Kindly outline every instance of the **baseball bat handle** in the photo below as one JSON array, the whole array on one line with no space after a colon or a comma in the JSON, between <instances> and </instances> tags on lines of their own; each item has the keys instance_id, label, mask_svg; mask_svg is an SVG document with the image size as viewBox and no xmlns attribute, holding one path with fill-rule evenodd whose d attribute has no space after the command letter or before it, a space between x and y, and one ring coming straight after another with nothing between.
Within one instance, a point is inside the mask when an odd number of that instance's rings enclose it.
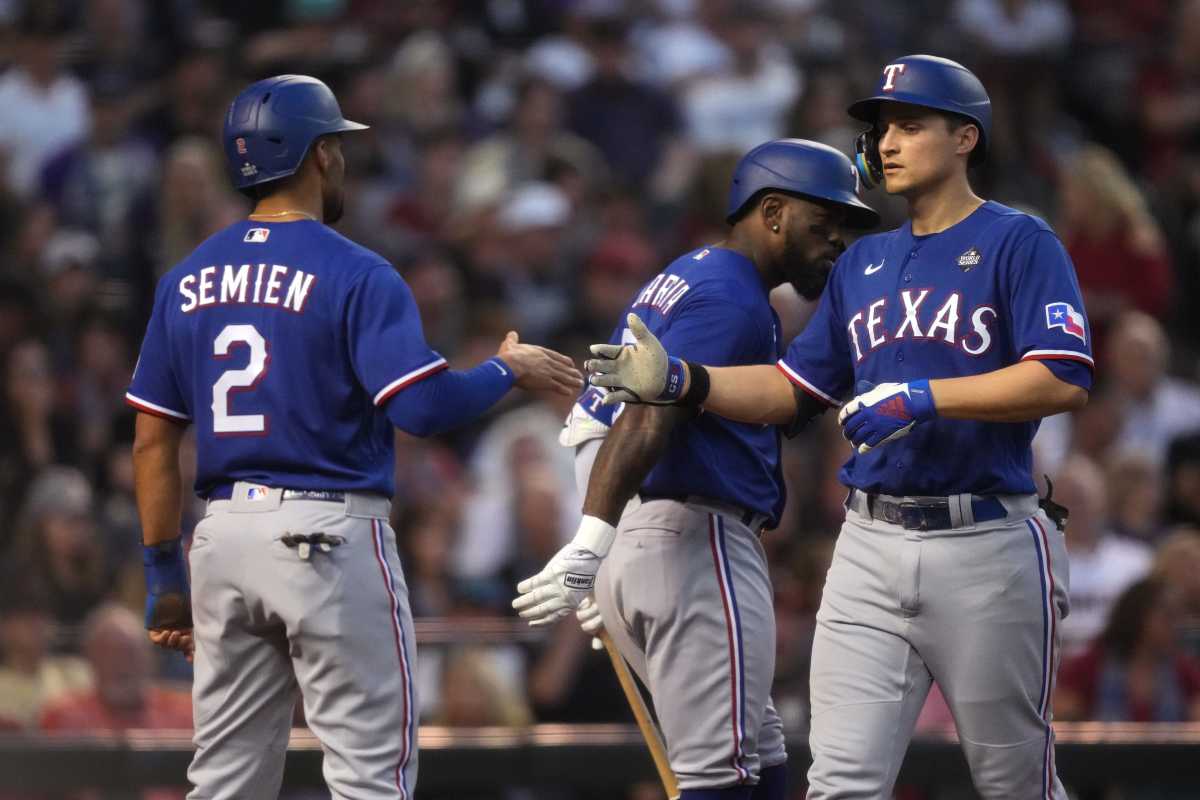
<instances>
[{"instance_id":1,"label":"baseball bat handle","mask_svg":"<svg viewBox=\"0 0 1200 800\"><path fill-rule=\"evenodd\" d=\"M639 729L649 749L653 761L668 798L672 800L678 800L680 793L677 780L671 769L663 740L651 717L636 683L626 662L617 649L606 629L602 631L598 635L609 657L622 689L633 713Z\"/></svg>"}]
</instances>

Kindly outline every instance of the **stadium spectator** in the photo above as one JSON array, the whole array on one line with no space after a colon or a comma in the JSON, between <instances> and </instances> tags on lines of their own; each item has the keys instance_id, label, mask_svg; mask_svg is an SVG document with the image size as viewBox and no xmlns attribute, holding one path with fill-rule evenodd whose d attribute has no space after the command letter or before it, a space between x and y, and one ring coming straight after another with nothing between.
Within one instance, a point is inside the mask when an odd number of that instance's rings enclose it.
<instances>
[{"instance_id":1,"label":"stadium spectator","mask_svg":"<svg viewBox=\"0 0 1200 800\"><path fill-rule=\"evenodd\" d=\"M669 197L680 182L677 178L686 149L682 137L682 121L674 98L630 76L627 22L614 18L593 22L589 38L596 67L592 80L568 96L567 111L568 126L599 149L618 181L630 186L649 186L654 197Z\"/></svg>"},{"instance_id":2,"label":"stadium spectator","mask_svg":"<svg viewBox=\"0 0 1200 800\"><path fill-rule=\"evenodd\" d=\"M1111 151L1099 145L1088 144L1079 149L1060 172L1060 211L1057 229L1076 268L1093 333L1099 344L1123 311L1133 308L1159 318L1170 309L1173 285L1172 264L1163 234L1139 189ZM1108 354L1100 347L1101 358Z\"/></svg>"},{"instance_id":3,"label":"stadium spectator","mask_svg":"<svg viewBox=\"0 0 1200 800\"><path fill-rule=\"evenodd\" d=\"M1170 376L1167 372L1170 356L1170 345L1162 326L1156 319L1142 312L1128 312L1115 321L1104 366L1107 371L1110 385L1123 404L1121 411L1122 424L1114 446L1119 453L1140 453L1159 465L1164 462L1170 442L1178 436L1200 430L1200 389L1193 383Z\"/></svg>"},{"instance_id":4,"label":"stadium spectator","mask_svg":"<svg viewBox=\"0 0 1200 800\"><path fill-rule=\"evenodd\" d=\"M981 46L993 57L1025 58L1059 53L1068 46L1073 22L1067 3L1056 0L957 0L954 9L957 25L973 42Z\"/></svg>"},{"instance_id":5,"label":"stadium spectator","mask_svg":"<svg viewBox=\"0 0 1200 800\"><path fill-rule=\"evenodd\" d=\"M688 128L688 137L701 153L744 152L765 141L778 138L786 134L784 123L791 108L804 89L803 76L788 52L774 40L770 17L757 1L732 5L718 27L732 57L725 69L706 77L697 78L683 93L683 112Z\"/></svg>"},{"instance_id":6,"label":"stadium spectator","mask_svg":"<svg viewBox=\"0 0 1200 800\"><path fill-rule=\"evenodd\" d=\"M101 605L90 614L82 626L81 649L94 677L94 689L61 699L43 709L40 725L45 731L116 732L138 729L178 730L192 728L192 708L189 693L156 684L153 672L154 659L140 619L129 610L117 605Z\"/></svg>"},{"instance_id":7,"label":"stadium spectator","mask_svg":"<svg viewBox=\"0 0 1200 800\"><path fill-rule=\"evenodd\" d=\"M401 545L412 613L414 617L445 617L454 614L459 597L459 591L451 571L452 563L450 557L454 549L458 522L452 507L428 505L408 509L398 530L398 539Z\"/></svg>"},{"instance_id":8,"label":"stadium spectator","mask_svg":"<svg viewBox=\"0 0 1200 800\"><path fill-rule=\"evenodd\" d=\"M76 656L57 656L50 653L54 631L53 620L48 611L49 597L39 580L27 573L20 564L10 566L0 581L0 728L36 728L43 707L71 694L90 689L92 684L91 672L86 662Z\"/></svg>"},{"instance_id":9,"label":"stadium spectator","mask_svg":"<svg viewBox=\"0 0 1200 800\"><path fill-rule=\"evenodd\" d=\"M563 100L557 89L547 81L536 78L526 78L516 89L516 104L509 127L502 128L473 146L463 157L463 167L458 179L460 196L470 191L479 182L496 183L497 179L505 192L526 182L552 180L556 165L570 165L579 173L594 181L598 179L603 169L603 157L590 143L563 128Z\"/></svg>"},{"instance_id":10,"label":"stadium spectator","mask_svg":"<svg viewBox=\"0 0 1200 800\"><path fill-rule=\"evenodd\" d=\"M1054 500L1069 508L1070 516L1066 541L1070 564L1069 600L1070 612L1061 622L1060 633L1064 655L1071 656L1083 651L1102 629L1114 602L1124 589L1148 573L1153 559L1152 551L1143 543L1115 535L1110 529L1106 511L1107 489L1103 474L1096 464L1083 455L1073 455L1063 464L1054 483Z\"/></svg>"},{"instance_id":11,"label":"stadium spectator","mask_svg":"<svg viewBox=\"0 0 1200 800\"><path fill-rule=\"evenodd\" d=\"M1163 510L1164 490L1160 468L1146 457L1135 454L1126 454L1111 457L1106 467L1107 502L1110 526L1116 535L1155 545L1163 529Z\"/></svg>"},{"instance_id":12,"label":"stadium spectator","mask_svg":"<svg viewBox=\"0 0 1200 800\"><path fill-rule=\"evenodd\" d=\"M60 226L45 246L39 266L44 283L44 309L50 322L49 341L55 364L60 366L74 363L76 342L80 323L86 311L96 303L101 284L97 266L101 251L101 243L95 236L86 231Z\"/></svg>"},{"instance_id":13,"label":"stadium spectator","mask_svg":"<svg viewBox=\"0 0 1200 800\"><path fill-rule=\"evenodd\" d=\"M1166 462L1166 522L1200 526L1200 431L1175 439L1169 446Z\"/></svg>"},{"instance_id":14,"label":"stadium spectator","mask_svg":"<svg viewBox=\"0 0 1200 800\"><path fill-rule=\"evenodd\" d=\"M225 52L197 41L187 41L177 53L176 60L157 91L151 91L146 101L150 107L137 124L140 131L163 154L173 142L196 136L210 142L215 135L215 120L220 119L224 111L224 106L231 98L231 88L225 68Z\"/></svg>"},{"instance_id":15,"label":"stadium spectator","mask_svg":"<svg viewBox=\"0 0 1200 800\"><path fill-rule=\"evenodd\" d=\"M633 232L615 232L604 236L595 246L588 257L580 283L580 291L575 310L566 326L558 331L558 337L575 337L587 343L607 341L624 308L660 265L658 256L651 244L643 237Z\"/></svg>"},{"instance_id":16,"label":"stadium spectator","mask_svg":"<svg viewBox=\"0 0 1200 800\"><path fill-rule=\"evenodd\" d=\"M92 127L85 138L60 151L47 161L40 172L39 188L42 197L53 205L61 224L84 229L100 239L107 262L105 269L116 277L129 278L123 274L131 246L130 237L140 234L132 212L134 205L152 186L158 173L157 155L150 145L132 134L128 94L132 87L111 81L92 87L90 94Z\"/></svg>"},{"instance_id":17,"label":"stadium spectator","mask_svg":"<svg viewBox=\"0 0 1200 800\"><path fill-rule=\"evenodd\" d=\"M50 732L73 733L121 733L132 730L153 730L190 731L193 726L191 698L188 692L165 687L156 682L153 674L154 660L141 620L129 610L115 605L101 605L93 611L83 625L82 650L94 676L95 688L63 697L43 709L40 720L40 729ZM143 800L181 800L185 793L179 789L152 789L142 793Z\"/></svg>"},{"instance_id":18,"label":"stadium spectator","mask_svg":"<svg viewBox=\"0 0 1200 800\"><path fill-rule=\"evenodd\" d=\"M1136 95L1140 101L1140 118L1146 133L1145 154L1152 177L1161 180L1174 176L1189 177L1188 173L1196 168L1194 155L1190 155L1200 131L1200 0L1182 0L1175 5L1174 16L1167 28L1171 35L1167 47L1155 49L1153 57L1144 66Z\"/></svg>"},{"instance_id":19,"label":"stadium spectator","mask_svg":"<svg viewBox=\"0 0 1200 800\"><path fill-rule=\"evenodd\" d=\"M530 574L513 565L520 560L526 569L535 563L544 550L547 558L560 548L578 524L580 501L575 484L572 453L557 442L567 411L539 403L506 412L491 423L477 443L469 463L470 481L473 489L465 504L461 536L455 551L455 574L466 579L500 575L507 570L514 576ZM528 490L526 510L540 502L554 502L547 516L541 519L534 515L535 526L524 532L519 524L521 515L517 505L523 490ZM548 525L556 531L554 540L534 549L534 543L541 540L526 534L541 532Z\"/></svg>"},{"instance_id":20,"label":"stadium spectator","mask_svg":"<svg viewBox=\"0 0 1200 800\"><path fill-rule=\"evenodd\" d=\"M24 502L33 474L52 463L68 463L74 458L77 438L75 426L68 409L60 408L57 399L48 350L42 342L31 338L17 343L8 351L3 373L4 382L2 398L4 413L0 415L0 476L0 507L4 508L9 519L14 519ZM0 532L0 551L14 534L11 528Z\"/></svg>"},{"instance_id":21,"label":"stadium spectator","mask_svg":"<svg viewBox=\"0 0 1200 800\"><path fill-rule=\"evenodd\" d=\"M1056 718L1067 720L1162 722L1194 721L1200 719L1200 662L1183 652L1178 642L1178 615L1181 599L1164 583L1152 577L1133 583L1118 598L1101 634L1089 650L1064 662L1059 674L1054 704Z\"/></svg>"},{"instance_id":22,"label":"stadium spectator","mask_svg":"<svg viewBox=\"0 0 1200 800\"><path fill-rule=\"evenodd\" d=\"M717 73L727 71L734 57L719 33L722 20L722 2L681 3L658 2L655 18L647 20L632 31L632 41L637 50L637 60L641 73L650 83L664 90L685 90L698 79Z\"/></svg>"},{"instance_id":23,"label":"stadium spectator","mask_svg":"<svg viewBox=\"0 0 1200 800\"><path fill-rule=\"evenodd\" d=\"M499 212L498 223L506 241L507 257L493 278L499 284L503 299L516 317L516 327L527 340L544 341L566 321L570 310L569 283L574 266L563 246L566 230L574 212L566 195L556 187L546 182L530 182L515 188Z\"/></svg>"},{"instance_id":24,"label":"stadium spectator","mask_svg":"<svg viewBox=\"0 0 1200 800\"><path fill-rule=\"evenodd\" d=\"M14 65L0 76L0 107L6 111L0 117L0 171L4 172L6 185L19 196L26 198L35 193L40 170L45 162L62 148L87 135L90 125L87 90L83 83L63 68L62 57L63 41L68 24L57 3L29 3L17 30Z\"/></svg>"},{"instance_id":25,"label":"stadium spectator","mask_svg":"<svg viewBox=\"0 0 1200 800\"><path fill-rule=\"evenodd\" d=\"M1184 646L1193 657L1200 658L1200 528L1181 526L1172 530L1162 541L1156 554L1153 570L1153 575L1162 581L1181 598L1181 624Z\"/></svg>"},{"instance_id":26,"label":"stadium spectator","mask_svg":"<svg viewBox=\"0 0 1200 800\"><path fill-rule=\"evenodd\" d=\"M489 726L517 727L531 723L532 714L519 687L508 685L487 651L469 647L452 650L444 656L440 695L442 701L439 710L429 719L432 724L470 727Z\"/></svg>"},{"instance_id":27,"label":"stadium spectator","mask_svg":"<svg viewBox=\"0 0 1200 800\"><path fill-rule=\"evenodd\" d=\"M17 562L28 565L32 575L44 581L49 593L47 609L58 623L71 625L80 623L102 600L111 586L110 566L106 558L97 530L92 488L83 474L74 468L56 465L44 468L32 482L17 524L18 533L12 551Z\"/></svg>"}]
</instances>

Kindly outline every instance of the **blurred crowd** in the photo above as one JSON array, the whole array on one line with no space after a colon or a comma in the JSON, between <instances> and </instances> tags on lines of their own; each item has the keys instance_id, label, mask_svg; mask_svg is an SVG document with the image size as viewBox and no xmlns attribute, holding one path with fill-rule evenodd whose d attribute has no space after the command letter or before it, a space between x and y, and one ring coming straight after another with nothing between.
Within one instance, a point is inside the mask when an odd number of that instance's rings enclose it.
<instances>
[{"instance_id":1,"label":"blurred crowd","mask_svg":"<svg viewBox=\"0 0 1200 800\"><path fill-rule=\"evenodd\" d=\"M987 162L971 178L978 193L1047 218L1067 245L1083 288L1097 348L1097 382L1086 410L1045 422L1036 442L1038 475L1049 475L1057 500L1070 507L1071 601L1055 708L1058 719L1200 720L1200 319L1189 304L1200 288L1200 0L836 0L160 0L0 0L0 562L0 727L80 730L188 726L187 663L148 650L138 620L143 588L130 459L134 415L122 403L158 277L203 239L249 211L227 181L217 135L228 100L249 81L286 71L320 75L338 92L345 115L372 128L345 140L349 202L340 230L391 259L414 291L429 342L460 368L492 355L508 328L581 359L589 342L605 340L629 297L674 254L722 238L725 194L733 163L748 148L769 138L800 135L849 151L857 127L844 112L890 58L917 51L957 58L978 73L991 93L996 124ZM459 627L507 618L514 581L536 571L574 530L579 512L570 453L555 442L570 401L517 395L475 426L431 441L399 437L395 521L416 617L450 619ZM452 725L627 719L605 662L570 623L542 638L505 645L429 645L422 651L423 720ZM783 524L764 538L774 573L779 631L776 702L790 729L807 727L807 650L845 494L834 474L849 450L829 418L785 445L789 500ZM813 309L784 288L772 296L790 338ZM867 197L891 227L903 220L904 205L876 190ZM923 725L947 723L934 700ZM185 534L203 509L198 501L186 512Z\"/></svg>"}]
</instances>

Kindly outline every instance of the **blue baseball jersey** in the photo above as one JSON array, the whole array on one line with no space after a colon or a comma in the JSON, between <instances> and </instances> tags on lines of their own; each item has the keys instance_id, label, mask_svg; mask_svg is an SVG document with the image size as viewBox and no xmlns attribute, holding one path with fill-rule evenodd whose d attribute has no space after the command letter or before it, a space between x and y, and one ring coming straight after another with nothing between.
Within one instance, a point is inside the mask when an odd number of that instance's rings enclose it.
<instances>
[{"instance_id":1,"label":"blue baseball jersey","mask_svg":"<svg viewBox=\"0 0 1200 800\"><path fill-rule=\"evenodd\" d=\"M673 356L713 366L772 364L782 355L779 318L769 304L768 290L752 262L734 251L713 247L692 251L678 258L644 286L621 316L637 313ZM644 494L667 496L700 495L767 515L776 525L785 500L780 461L780 435L777 427L737 423L706 412L672 430L666 449L641 486ZM601 410L594 388L583 392L579 402L586 409ZM615 331L610 343L632 342L632 334L622 325Z\"/></svg>"},{"instance_id":2,"label":"blue baseball jersey","mask_svg":"<svg viewBox=\"0 0 1200 800\"><path fill-rule=\"evenodd\" d=\"M1025 360L1044 360L1059 377L1089 389L1093 364L1089 330L1074 269L1061 241L1042 220L989 200L957 225L933 235L914 236L909 222L895 231L863 237L848 249L837 262L814 317L790 346L778 366L796 385L832 406L862 391L861 382L873 384L966 376L993 371ZM996 423L938 418L916 426L908 436L862 455L854 454L839 473L844 484L867 491L897 495L1006 494L1034 492L1031 443L1039 423Z\"/></svg>"},{"instance_id":3,"label":"blue baseball jersey","mask_svg":"<svg viewBox=\"0 0 1200 800\"><path fill-rule=\"evenodd\" d=\"M383 408L390 398L408 386L447 367L444 359L426 345L415 303L406 284L387 260L313 221L270 223L243 220L212 236L158 282L153 311L126 401L140 411L195 425L198 468L195 489L203 497L220 485L242 480L283 488L365 491L389 495L394 491L394 430Z\"/></svg>"}]
</instances>

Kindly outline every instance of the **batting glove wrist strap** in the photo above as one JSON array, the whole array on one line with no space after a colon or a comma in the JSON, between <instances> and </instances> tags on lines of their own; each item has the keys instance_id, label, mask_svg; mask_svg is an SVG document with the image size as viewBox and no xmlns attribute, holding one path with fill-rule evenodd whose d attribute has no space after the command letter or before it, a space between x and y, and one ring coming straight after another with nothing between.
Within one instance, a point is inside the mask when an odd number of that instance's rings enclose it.
<instances>
[{"instance_id":1,"label":"batting glove wrist strap","mask_svg":"<svg viewBox=\"0 0 1200 800\"><path fill-rule=\"evenodd\" d=\"M703 365L688 361L686 363L689 380L688 390L677 404L689 407L697 407L702 406L709 394L711 382L709 373Z\"/></svg>"},{"instance_id":2,"label":"batting glove wrist strap","mask_svg":"<svg viewBox=\"0 0 1200 800\"><path fill-rule=\"evenodd\" d=\"M147 596L145 608L145 624L147 629L191 627L190 591L186 564L184 558L181 539L177 538L169 541L143 546L143 563L147 589Z\"/></svg>"},{"instance_id":3,"label":"batting glove wrist strap","mask_svg":"<svg viewBox=\"0 0 1200 800\"><path fill-rule=\"evenodd\" d=\"M666 381L661 393L655 398L655 402L666 403L676 403L683 395L687 374L687 368L685 362L677 357L669 356L667 362Z\"/></svg>"},{"instance_id":4,"label":"batting glove wrist strap","mask_svg":"<svg viewBox=\"0 0 1200 800\"><path fill-rule=\"evenodd\" d=\"M909 393L908 397L911 404L914 418L919 421L928 421L938 416L928 378L915 381L908 382Z\"/></svg>"},{"instance_id":5,"label":"batting glove wrist strap","mask_svg":"<svg viewBox=\"0 0 1200 800\"><path fill-rule=\"evenodd\" d=\"M616 536L616 528L602 519L588 515L584 515L581 520L580 524L572 544L587 549L602 559L606 557Z\"/></svg>"}]
</instances>

